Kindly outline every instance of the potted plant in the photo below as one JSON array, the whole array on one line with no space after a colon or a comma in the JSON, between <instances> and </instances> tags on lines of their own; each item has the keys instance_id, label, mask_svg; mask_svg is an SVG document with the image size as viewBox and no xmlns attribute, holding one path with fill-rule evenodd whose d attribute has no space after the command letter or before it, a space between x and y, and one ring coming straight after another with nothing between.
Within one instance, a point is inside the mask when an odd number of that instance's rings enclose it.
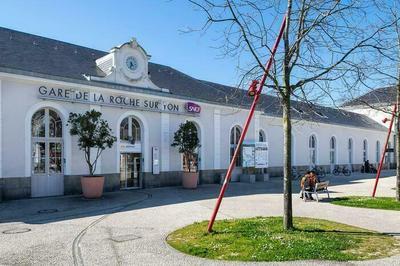
<instances>
[{"instance_id":1,"label":"potted plant","mask_svg":"<svg viewBox=\"0 0 400 266\"><path fill-rule=\"evenodd\" d=\"M178 147L179 153L183 154L184 171L183 174L182 184L184 188L196 188L197 186L199 176L198 169L198 157L196 152L200 145L198 137L196 125L192 121L187 121L181 124L179 128L174 134L174 140L171 146Z\"/></svg>"},{"instance_id":2,"label":"potted plant","mask_svg":"<svg viewBox=\"0 0 400 266\"><path fill-rule=\"evenodd\" d=\"M101 118L101 112L91 110L84 113L85 114L70 113L68 123L70 126L70 135L78 137L78 145L80 149L84 151L85 156L85 160L88 166L89 175L83 176L81 178L82 191L85 198L98 198L102 196L104 185L104 176L93 174L95 173L98 160L103 151L107 148L111 148L116 140L116 137L112 135L112 131L107 122Z\"/></svg>"}]
</instances>

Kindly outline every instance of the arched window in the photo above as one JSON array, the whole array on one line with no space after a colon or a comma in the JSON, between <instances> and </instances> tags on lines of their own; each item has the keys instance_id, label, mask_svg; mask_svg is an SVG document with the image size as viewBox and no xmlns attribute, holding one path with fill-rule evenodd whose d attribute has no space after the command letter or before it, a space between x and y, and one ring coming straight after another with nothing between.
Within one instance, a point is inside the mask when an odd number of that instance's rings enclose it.
<instances>
[{"instance_id":1,"label":"arched window","mask_svg":"<svg viewBox=\"0 0 400 266\"><path fill-rule=\"evenodd\" d=\"M385 155L385 163L389 163L389 164L393 162L393 159L392 159L395 153L394 154L394 149L393 151L393 152L387 152ZM390 150L392 150L393 148L391 141L388 141L388 147L386 147Z\"/></svg>"},{"instance_id":2,"label":"arched window","mask_svg":"<svg viewBox=\"0 0 400 266\"><path fill-rule=\"evenodd\" d=\"M350 137L348 140L348 161L351 166L353 163L353 141Z\"/></svg>"},{"instance_id":3,"label":"arched window","mask_svg":"<svg viewBox=\"0 0 400 266\"><path fill-rule=\"evenodd\" d=\"M315 135L311 135L309 139L309 162L311 166L315 166L316 165L317 151L317 141Z\"/></svg>"},{"instance_id":4,"label":"arched window","mask_svg":"<svg viewBox=\"0 0 400 266\"><path fill-rule=\"evenodd\" d=\"M201 147L197 147L194 154L193 153L194 157L192 157L186 158L186 154L182 154L182 167L185 172L193 172L197 172L199 169L199 163L201 159L199 155ZM198 127L197 123L196 123L192 121L187 121L187 123L190 123L192 127L191 126L190 134L194 136L196 134L200 142L200 137L199 133L200 131Z\"/></svg>"},{"instance_id":5,"label":"arched window","mask_svg":"<svg viewBox=\"0 0 400 266\"><path fill-rule=\"evenodd\" d=\"M51 110L49 110L49 137L62 137L62 122L60 117L55 111Z\"/></svg>"},{"instance_id":6,"label":"arched window","mask_svg":"<svg viewBox=\"0 0 400 266\"><path fill-rule=\"evenodd\" d=\"M63 170L62 134L62 120L56 111L48 108L38 110L32 117L31 124L32 150L32 175L48 175L62 174Z\"/></svg>"},{"instance_id":7,"label":"arched window","mask_svg":"<svg viewBox=\"0 0 400 266\"><path fill-rule=\"evenodd\" d=\"M263 130L259 130L259 140L257 141L262 142L266 142L266 136Z\"/></svg>"},{"instance_id":8,"label":"arched window","mask_svg":"<svg viewBox=\"0 0 400 266\"><path fill-rule=\"evenodd\" d=\"M231 129L230 136L230 161L232 160L236 147L239 142L240 137L242 132L241 128L239 126L235 126ZM235 165L239 167L242 166L242 152L240 151L237 158Z\"/></svg>"},{"instance_id":9,"label":"arched window","mask_svg":"<svg viewBox=\"0 0 400 266\"><path fill-rule=\"evenodd\" d=\"M123 141L128 141L132 143L139 142L141 141L141 128L139 122L133 117L125 117L127 118L123 119L120 125L120 140Z\"/></svg>"},{"instance_id":10,"label":"arched window","mask_svg":"<svg viewBox=\"0 0 400 266\"><path fill-rule=\"evenodd\" d=\"M331 137L330 142L330 163L331 165L335 165L336 163L336 141L335 137Z\"/></svg>"},{"instance_id":11,"label":"arched window","mask_svg":"<svg viewBox=\"0 0 400 266\"><path fill-rule=\"evenodd\" d=\"M46 127L45 116L46 109L41 109L34 114L32 118L32 128L31 126L32 132L32 137L45 137L46 131Z\"/></svg>"},{"instance_id":12,"label":"arched window","mask_svg":"<svg viewBox=\"0 0 400 266\"><path fill-rule=\"evenodd\" d=\"M379 163L380 161L380 142L378 141L376 141L376 162Z\"/></svg>"},{"instance_id":13,"label":"arched window","mask_svg":"<svg viewBox=\"0 0 400 266\"><path fill-rule=\"evenodd\" d=\"M364 161L368 160L368 143L366 139L363 141L363 161L366 162Z\"/></svg>"}]
</instances>

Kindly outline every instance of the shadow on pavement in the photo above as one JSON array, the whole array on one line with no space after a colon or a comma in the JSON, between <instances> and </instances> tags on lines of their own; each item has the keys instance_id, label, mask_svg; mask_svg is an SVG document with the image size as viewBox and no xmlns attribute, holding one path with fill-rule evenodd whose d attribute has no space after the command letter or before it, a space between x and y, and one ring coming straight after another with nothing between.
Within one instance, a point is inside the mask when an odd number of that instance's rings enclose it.
<instances>
[{"instance_id":1,"label":"shadow on pavement","mask_svg":"<svg viewBox=\"0 0 400 266\"><path fill-rule=\"evenodd\" d=\"M201 185L197 190L188 190L178 187L159 188L155 189L132 190L113 192L104 194L103 198L96 200L89 200L85 199L81 196L68 196L18 200L0 203L0 223L20 222L32 224L42 224L87 217L107 215L113 213L155 207L201 200L216 199L219 193L221 185ZM251 184L247 183L231 183L228 187L225 197L233 197L260 194L281 194L283 185L281 178L272 178L270 181ZM363 174L359 174L348 177L340 176L337 177L329 176L323 178L330 181L331 186L361 182L357 180L375 178L375 175ZM293 181L292 185L293 189L293 197L297 197L299 190L299 181ZM393 175L393 172L384 172L383 178ZM329 202L327 198L322 198L320 202Z\"/></svg>"}]
</instances>

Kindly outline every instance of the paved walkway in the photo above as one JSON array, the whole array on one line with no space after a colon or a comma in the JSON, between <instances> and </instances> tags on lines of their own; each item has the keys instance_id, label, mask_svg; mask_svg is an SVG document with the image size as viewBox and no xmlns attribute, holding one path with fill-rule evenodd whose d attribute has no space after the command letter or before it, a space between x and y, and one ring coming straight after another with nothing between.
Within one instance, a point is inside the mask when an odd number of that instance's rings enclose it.
<instances>
[{"instance_id":1,"label":"paved walkway","mask_svg":"<svg viewBox=\"0 0 400 266\"><path fill-rule=\"evenodd\" d=\"M284 263L238 263L208 260L185 255L169 247L165 242L168 232L196 221L208 220L219 189L219 185L205 185L196 190L186 190L179 188L168 188L145 190L133 190L106 194L102 200L86 200L77 196L23 200L0 203L0 265L30 265L182 265L323 265L400 265L400 256L373 261L344 263L309 261L300 261ZM218 219L227 218L282 215L283 202L281 192L282 180L274 179L268 182L252 184L232 183L222 204ZM325 200L319 203L300 201L295 190L293 205L294 215L327 219L352 225L400 236L400 212L389 211L343 207L330 204ZM332 197L348 195L370 195L373 182L373 175L354 175L350 177L328 177L332 184ZM377 195L394 195L394 177L381 178Z\"/></svg>"}]
</instances>

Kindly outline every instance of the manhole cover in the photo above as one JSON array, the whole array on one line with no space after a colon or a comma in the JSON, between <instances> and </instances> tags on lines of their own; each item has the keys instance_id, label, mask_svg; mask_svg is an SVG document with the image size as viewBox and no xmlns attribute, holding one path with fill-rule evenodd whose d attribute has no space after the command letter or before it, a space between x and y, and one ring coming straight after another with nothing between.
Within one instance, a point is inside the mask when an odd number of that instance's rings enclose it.
<instances>
[{"instance_id":1,"label":"manhole cover","mask_svg":"<svg viewBox=\"0 0 400 266\"><path fill-rule=\"evenodd\" d=\"M136 235L130 234L128 235L123 235L112 237L111 240L115 242L122 242L134 240L142 238L141 237Z\"/></svg>"},{"instance_id":2,"label":"manhole cover","mask_svg":"<svg viewBox=\"0 0 400 266\"><path fill-rule=\"evenodd\" d=\"M39 210L38 213L43 214L54 213L59 211L56 209L42 209L44 210Z\"/></svg>"},{"instance_id":3,"label":"manhole cover","mask_svg":"<svg viewBox=\"0 0 400 266\"><path fill-rule=\"evenodd\" d=\"M3 231L2 233L5 234L14 234L25 233L31 231L31 229L27 228L14 228L16 229L11 229Z\"/></svg>"}]
</instances>

